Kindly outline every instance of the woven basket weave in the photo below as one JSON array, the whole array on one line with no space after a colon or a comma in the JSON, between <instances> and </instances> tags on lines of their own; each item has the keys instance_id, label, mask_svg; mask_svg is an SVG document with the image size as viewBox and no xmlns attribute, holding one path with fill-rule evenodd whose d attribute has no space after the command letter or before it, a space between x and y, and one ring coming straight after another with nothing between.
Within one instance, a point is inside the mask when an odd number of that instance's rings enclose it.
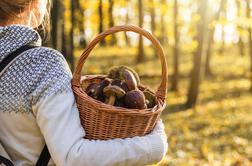
<instances>
[{"instance_id":1,"label":"woven basket weave","mask_svg":"<svg viewBox=\"0 0 252 166\"><path fill-rule=\"evenodd\" d=\"M94 39L91 42L84 51L79 60L75 71L73 75L72 84L73 91L75 96L81 120L82 126L84 127L86 134L85 138L89 139L100 140L105 140L117 138L127 138L137 136L142 136L151 132L159 118L161 113L165 107L165 102L167 90L168 75L167 68L166 60L163 49L157 39L153 37L150 33L138 27L130 25L124 25L122 26L116 26L109 29L105 31L100 34ZM98 83L103 80L107 76L101 75L91 75L81 76L81 71L84 64L87 58L94 47L102 40L107 36L114 33L122 31L129 31L137 33L145 37L150 40L155 47L160 59L162 68L161 83L158 89L155 94L157 101L156 107L149 109L130 109L112 106L101 102L94 99L87 95L81 87L82 81L86 88L90 83L94 82ZM142 90L147 90L151 91L150 89L146 88L143 85L138 88Z\"/></svg>"}]
</instances>

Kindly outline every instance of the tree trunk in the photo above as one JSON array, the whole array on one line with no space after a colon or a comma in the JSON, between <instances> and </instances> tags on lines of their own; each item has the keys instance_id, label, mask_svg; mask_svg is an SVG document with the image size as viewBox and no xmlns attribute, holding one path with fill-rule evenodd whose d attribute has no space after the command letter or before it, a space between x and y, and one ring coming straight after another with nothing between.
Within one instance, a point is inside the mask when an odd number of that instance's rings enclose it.
<instances>
[{"instance_id":1,"label":"tree trunk","mask_svg":"<svg viewBox=\"0 0 252 166\"><path fill-rule=\"evenodd\" d=\"M191 77L190 84L188 92L187 100L186 105L187 108L191 108L195 106L196 105L200 87L201 66L201 62L203 50L203 46L205 33L206 17L207 4L207 0L202 1L200 0L199 1L198 11L201 19L200 20L197 27L198 36L197 34L198 47L196 51L195 52L193 62L194 65L191 73Z\"/></svg>"},{"instance_id":2,"label":"tree trunk","mask_svg":"<svg viewBox=\"0 0 252 166\"><path fill-rule=\"evenodd\" d=\"M222 42L220 47L219 50L219 54L222 55L223 55L223 54L225 50L226 45L225 40L225 28L224 30L225 26L226 25L222 25L222 30L221 34L222 38L221 36L222 40ZM223 7L223 12L222 13L224 18L226 19L226 13L227 15L226 11L227 12L226 10L226 6Z\"/></svg>"},{"instance_id":3,"label":"tree trunk","mask_svg":"<svg viewBox=\"0 0 252 166\"><path fill-rule=\"evenodd\" d=\"M248 28L249 40L249 48L250 64L250 81L251 79L250 91L252 94L252 33L251 26L250 24ZM246 0L246 8L247 6L246 14L248 19L252 18L250 16L251 9L250 8L250 2L251 2L250 0Z\"/></svg>"},{"instance_id":4,"label":"tree trunk","mask_svg":"<svg viewBox=\"0 0 252 166\"><path fill-rule=\"evenodd\" d=\"M137 62L141 62L143 61L145 57L144 53L143 38L140 34L139 36L139 40L138 51ZM143 15L144 17L143 12L143 7L142 0L138 0L138 4L139 16L139 27L141 27L142 29L143 25Z\"/></svg>"},{"instance_id":5,"label":"tree trunk","mask_svg":"<svg viewBox=\"0 0 252 166\"><path fill-rule=\"evenodd\" d=\"M172 82L171 89L173 91L178 91L179 72L179 61L180 57L179 44L179 40L178 23L178 16L179 12L178 7L178 0L174 0L174 43L175 41L173 50L174 56L174 64L173 66L174 70Z\"/></svg>"},{"instance_id":6,"label":"tree trunk","mask_svg":"<svg viewBox=\"0 0 252 166\"><path fill-rule=\"evenodd\" d=\"M126 25L129 24L129 19L130 5L130 0L126 0L127 4L127 9L125 17L125 23ZM131 45L130 39L128 37L127 32L124 32L124 34L125 42L126 46L130 47Z\"/></svg>"},{"instance_id":7,"label":"tree trunk","mask_svg":"<svg viewBox=\"0 0 252 166\"><path fill-rule=\"evenodd\" d=\"M71 52L70 37L71 39L70 33L67 33L65 30L65 25L63 22L62 27L62 53L67 61L71 70L73 71L74 67L73 69L73 58ZM62 20L65 22L65 19Z\"/></svg>"},{"instance_id":8,"label":"tree trunk","mask_svg":"<svg viewBox=\"0 0 252 166\"><path fill-rule=\"evenodd\" d=\"M208 76L212 76L213 74L212 70L211 69L211 64L210 64L212 56L212 47L214 40L214 30L215 32L214 28L211 28L209 33L208 42L208 46L206 51L206 55L205 70L205 75Z\"/></svg>"},{"instance_id":9,"label":"tree trunk","mask_svg":"<svg viewBox=\"0 0 252 166\"><path fill-rule=\"evenodd\" d=\"M129 47L131 46L131 43L129 38L126 31L125 33L124 31L124 36L126 45ZM126 17L126 21L125 21L127 25L129 22L129 15L127 10Z\"/></svg>"},{"instance_id":10,"label":"tree trunk","mask_svg":"<svg viewBox=\"0 0 252 166\"><path fill-rule=\"evenodd\" d=\"M161 27L161 37L160 35L159 39L162 45L165 45L163 44L167 43L167 38L165 23L165 18L164 20L165 15L164 11L161 11L161 17L160 21ZM167 5L166 2L166 0L161 0L161 4L163 5Z\"/></svg>"},{"instance_id":11,"label":"tree trunk","mask_svg":"<svg viewBox=\"0 0 252 166\"><path fill-rule=\"evenodd\" d=\"M85 9L81 6L80 1L81 0L75 0L78 2L76 3L78 11L80 18L79 17L77 18L78 22L78 26L80 33L80 43L79 43L81 47L81 48L85 48L87 45L85 34Z\"/></svg>"},{"instance_id":12,"label":"tree trunk","mask_svg":"<svg viewBox=\"0 0 252 166\"><path fill-rule=\"evenodd\" d=\"M241 35L239 35L238 44L240 55L243 56L245 55L244 49L245 49L243 40ZM240 27L237 29L241 29L241 27Z\"/></svg>"},{"instance_id":13,"label":"tree trunk","mask_svg":"<svg viewBox=\"0 0 252 166\"><path fill-rule=\"evenodd\" d=\"M109 6L108 10L109 20L109 27L113 27L114 25L113 11L114 5L114 0L109 0ZM110 45L115 45L117 42L115 34L112 34L112 38L110 42Z\"/></svg>"},{"instance_id":14,"label":"tree trunk","mask_svg":"<svg viewBox=\"0 0 252 166\"><path fill-rule=\"evenodd\" d=\"M51 15L52 23L51 37L52 45L53 48L61 52L62 50L62 31L63 31L62 27L64 16L64 8L62 2L59 0L54 0L53 3L53 7Z\"/></svg>"},{"instance_id":15,"label":"tree trunk","mask_svg":"<svg viewBox=\"0 0 252 166\"><path fill-rule=\"evenodd\" d=\"M155 4L154 0L150 0L150 9L151 23L151 30L153 35L156 36L156 15L155 8ZM158 55L156 51L154 53L155 58L156 57L158 57Z\"/></svg>"},{"instance_id":16,"label":"tree trunk","mask_svg":"<svg viewBox=\"0 0 252 166\"><path fill-rule=\"evenodd\" d=\"M65 25L63 22L62 27L62 53L63 55L66 59L68 62L67 49L67 44L66 39L67 41L66 35L67 37L65 30ZM65 22L64 18L63 21L64 22Z\"/></svg>"},{"instance_id":17,"label":"tree trunk","mask_svg":"<svg viewBox=\"0 0 252 166\"><path fill-rule=\"evenodd\" d=\"M211 63L210 65L212 54L212 48L213 50L212 46L214 43L214 37L215 27L211 27L209 30L208 44L206 45L208 45L206 53L205 71L205 75L208 76L212 76L213 74L212 70L211 69ZM221 0L221 2L218 10L213 19L214 20L219 20L220 14L223 9L226 2L226 0Z\"/></svg>"},{"instance_id":18,"label":"tree trunk","mask_svg":"<svg viewBox=\"0 0 252 166\"><path fill-rule=\"evenodd\" d=\"M238 33L239 37L238 35L238 44L240 55L243 56L245 55L244 48L244 44L241 34L240 35L239 31L243 29L242 28L239 24L237 27ZM237 12L238 20L241 15L241 4L240 0L236 0L236 2L235 0L237 8Z\"/></svg>"},{"instance_id":19,"label":"tree trunk","mask_svg":"<svg viewBox=\"0 0 252 166\"><path fill-rule=\"evenodd\" d=\"M221 36L222 40L221 45L219 50L219 54L222 55L223 55L223 54L225 50L225 45L226 47L225 42L225 34L224 25L222 25L222 29L221 34L222 38Z\"/></svg>"},{"instance_id":20,"label":"tree trunk","mask_svg":"<svg viewBox=\"0 0 252 166\"><path fill-rule=\"evenodd\" d=\"M99 18L99 33L102 33L104 31L103 22L103 1L101 0L99 0L98 10ZM105 40L102 40L100 43L101 46L105 46L106 44Z\"/></svg>"},{"instance_id":21,"label":"tree trunk","mask_svg":"<svg viewBox=\"0 0 252 166\"><path fill-rule=\"evenodd\" d=\"M70 49L68 53L69 58L70 68L73 72L74 68L74 31L76 23L75 20L75 14L76 4L76 0L71 0L71 26L72 26L70 31L69 42L70 42L69 45L70 43L69 49Z\"/></svg>"},{"instance_id":22,"label":"tree trunk","mask_svg":"<svg viewBox=\"0 0 252 166\"><path fill-rule=\"evenodd\" d=\"M155 21L156 17L155 8L154 4L154 0L150 0L150 9L151 23L151 28L152 34L156 35L155 34L156 28L156 19Z\"/></svg>"}]
</instances>

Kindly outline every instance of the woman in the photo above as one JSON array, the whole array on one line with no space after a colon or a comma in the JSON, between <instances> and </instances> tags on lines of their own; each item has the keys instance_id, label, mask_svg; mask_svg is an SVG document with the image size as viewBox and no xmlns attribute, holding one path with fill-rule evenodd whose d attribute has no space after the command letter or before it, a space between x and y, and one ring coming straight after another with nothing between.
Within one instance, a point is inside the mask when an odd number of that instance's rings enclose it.
<instances>
[{"instance_id":1,"label":"woman","mask_svg":"<svg viewBox=\"0 0 252 166\"><path fill-rule=\"evenodd\" d=\"M63 56L58 52L52 49L41 46L41 39L38 33L33 29L42 25L48 11L47 8L48 4L47 0L0 0L0 63L13 52L26 45L33 45L40 46L24 52L11 63L0 75L0 142L8 156L17 166L35 165L46 142L51 158L49 165L69 166L92 165L90 166L107 165L146 165L160 161L165 154L167 149L166 137L162 122L159 122L151 133L145 136L125 139L117 139L106 141L95 141L83 139L85 132L80 124L80 120L70 83L71 79L71 73Z\"/></svg>"}]
</instances>

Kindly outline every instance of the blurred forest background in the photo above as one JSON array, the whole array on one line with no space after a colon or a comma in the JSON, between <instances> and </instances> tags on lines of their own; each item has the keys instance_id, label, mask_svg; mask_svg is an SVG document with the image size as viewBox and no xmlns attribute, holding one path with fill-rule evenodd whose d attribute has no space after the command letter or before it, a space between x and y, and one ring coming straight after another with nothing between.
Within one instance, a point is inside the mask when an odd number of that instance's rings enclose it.
<instances>
[{"instance_id":1,"label":"blurred forest background","mask_svg":"<svg viewBox=\"0 0 252 166\"><path fill-rule=\"evenodd\" d=\"M45 45L53 47L63 53L73 71L81 53L90 41L99 33L115 25L131 24L140 26L149 31L156 36L164 47L168 61L169 77L169 85L167 103L167 109L163 112L162 117L165 124L169 143L169 152L160 165L182 166L186 165L233 166L252 166L252 160L252 101L252 20L251 16L252 6L252 0L116 0L53 0L53 9L51 13L52 26L51 37ZM106 38L95 48L84 66L83 74L106 74L110 67L116 65L126 65L135 69L139 74L143 83L155 89L160 84L160 64L158 56L148 40L142 38L135 34L121 32Z\"/></svg>"}]
</instances>

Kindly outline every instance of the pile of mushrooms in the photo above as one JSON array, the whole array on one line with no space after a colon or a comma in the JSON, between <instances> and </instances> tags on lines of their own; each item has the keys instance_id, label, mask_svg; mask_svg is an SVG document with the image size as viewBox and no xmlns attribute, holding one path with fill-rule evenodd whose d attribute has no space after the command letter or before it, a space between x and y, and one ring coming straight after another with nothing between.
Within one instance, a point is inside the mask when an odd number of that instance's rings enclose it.
<instances>
[{"instance_id":1,"label":"pile of mushrooms","mask_svg":"<svg viewBox=\"0 0 252 166\"><path fill-rule=\"evenodd\" d=\"M110 105L132 109L140 109L153 108L156 104L156 99L154 95L148 91L144 90L144 91L139 90L138 87L140 84L140 80L138 74L132 69L128 67L124 66L120 66L118 67L114 67L109 71L108 76L108 77L103 80L99 83L91 83L85 90L86 94L95 99Z\"/></svg>"}]
</instances>

